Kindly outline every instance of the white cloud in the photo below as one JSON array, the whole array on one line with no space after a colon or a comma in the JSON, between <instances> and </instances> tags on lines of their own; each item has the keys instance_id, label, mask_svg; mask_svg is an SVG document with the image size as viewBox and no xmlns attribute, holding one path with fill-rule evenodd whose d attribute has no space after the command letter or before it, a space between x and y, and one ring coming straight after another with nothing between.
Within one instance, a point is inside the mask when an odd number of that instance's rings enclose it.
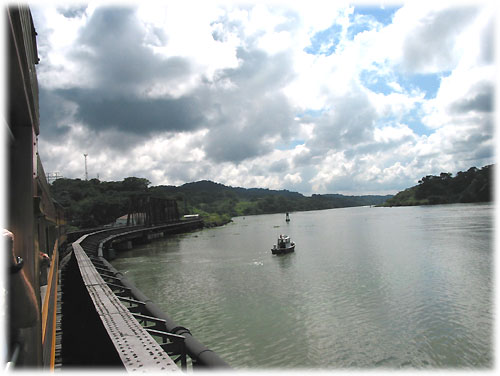
<instances>
[{"instance_id":1,"label":"white cloud","mask_svg":"<svg viewBox=\"0 0 500 376\"><path fill-rule=\"evenodd\" d=\"M299 172L294 174L286 174L284 179L291 184L297 184L302 182L302 179Z\"/></svg>"},{"instance_id":2,"label":"white cloud","mask_svg":"<svg viewBox=\"0 0 500 376\"><path fill-rule=\"evenodd\" d=\"M102 178L119 180L131 175L149 178L155 184L181 184L187 181L207 179L235 186L297 189L303 192L394 192L413 184L424 175L467 168L477 163L492 163L493 118L492 99L496 74L491 46L494 14L490 5L451 6L443 3L404 3L387 26L370 20L371 29L349 37L347 30L352 21L362 22L352 6L335 2L293 2L223 3L178 1L165 3L133 2L131 8L102 8L96 3L85 9L49 5L33 6L41 60L37 68L41 87L42 123L40 148L46 171L58 171L69 177L83 177L83 152L89 153L89 169ZM417 73L435 74L440 85L435 96L426 96L426 86L410 87L401 77L412 77ZM315 37L323 54L313 54L305 51ZM362 79L362 72L369 72L373 82ZM377 90L378 81L385 83L384 90ZM319 34L335 25L331 34Z\"/></svg>"},{"instance_id":3,"label":"white cloud","mask_svg":"<svg viewBox=\"0 0 500 376\"><path fill-rule=\"evenodd\" d=\"M374 134L374 141L378 143L403 142L406 139L416 140L416 136L412 130L406 125L402 124L398 124L395 126L386 126L379 128L375 129Z\"/></svg>"},{"instance_id":4,"label":"white cloud","mask_svg":"<svg viewBox=\"0 0 500 376\"><path fill-rule=\"evenodd\" d=\"M423 102L423 95L414 96L411 94L401 93L395 92L385 95L381 93L374 93L367 90L367 95L370 99L371 103L377 111L378 116L382 118L391 116L397 119L400 119L410 111L415 108L416 104Z\"/></svg>"}]
</instances>

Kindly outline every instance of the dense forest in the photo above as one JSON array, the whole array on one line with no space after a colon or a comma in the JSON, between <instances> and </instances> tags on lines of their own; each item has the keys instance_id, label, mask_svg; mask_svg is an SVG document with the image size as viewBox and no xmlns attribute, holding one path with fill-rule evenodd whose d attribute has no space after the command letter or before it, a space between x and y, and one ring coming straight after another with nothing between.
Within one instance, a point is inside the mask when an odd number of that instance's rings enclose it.
<instances>
[{"instance_id":1,"label":"dense forest","mask_svg":"<svg viewBox=\"0 0 500 376\"><path fill-rule=\"evenodd\" d=\"M87 180L75 179L56 179L51 185L51 191L55 200L65 208L70 229L95 227L112 223L119 217L128 213L130 196L141 194L176 200L180 214L200 214L207 225L220 225L228 222L235 216L301 211L381 204L393 196L347 196L335 194L305 196L299 193L286 190L273 190L258 188L247 189L230 187L209 181L202 181L185 184L181 186L150 186L148 179L133 177L128 177L121 181L115 181L107 182L96 179Z\"/></svg>"},{"instance_id":2,"label":"dense forest","mask_svg":"<svg viewBox=\"0 0 500 376\"><path fill-rule=\"evenodd\" d=\"M438 176L428 175L419 180L417 185L400 192L393 197L387 200L383 206L401 206L424 205L459 203L487 202L492 200L493 175L493 169L494 165L489 165L479 169L473 167L465 172L459 171L454 178L451 173L442 173Z\"/></svg>"}]
</instances>

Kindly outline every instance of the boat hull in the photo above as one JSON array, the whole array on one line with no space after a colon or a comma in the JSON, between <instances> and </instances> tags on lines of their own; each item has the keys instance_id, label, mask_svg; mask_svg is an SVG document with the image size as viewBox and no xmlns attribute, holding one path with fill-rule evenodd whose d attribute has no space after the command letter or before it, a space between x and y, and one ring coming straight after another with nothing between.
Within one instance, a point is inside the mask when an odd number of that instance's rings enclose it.
<instances>
[{"instance_id":1,"label":"boat hull","mask_svg":"<svg viewBox=\"0 0 500 376\"><path fill-rule=\"evenodd\" d=\"M271 248L272 254L284 254L294 252L295 246L295 244L289 247L283 248Z\"/></svg>"}]
</instances>

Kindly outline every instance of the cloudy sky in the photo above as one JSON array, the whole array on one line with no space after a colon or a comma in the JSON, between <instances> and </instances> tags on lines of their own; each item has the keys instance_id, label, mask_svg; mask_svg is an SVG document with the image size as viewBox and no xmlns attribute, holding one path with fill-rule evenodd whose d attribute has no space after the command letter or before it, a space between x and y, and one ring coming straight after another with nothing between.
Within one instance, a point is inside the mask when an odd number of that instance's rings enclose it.
<instances>
[{"instance_id":1,"label":"cloudy sky","mask_svg":"<svg viewBox=\"0 0 500 376\"><path fill-rule=\"evenodd\" d=\"M233 186L292 190L304 193L387 194L415 185L422 176L463 170L494 163L494 93L495 83L494 24L496 9L492 2L473 3L412 2L381 6L374 3L359 5L329 1L261 2L168 1L73 4L33 3L31 8L38 37L41 131L38 148L46 171L72 178L84 178L84 153L88 154L88 177L117 181L129 176L145 177L155 185L175 185L206 179Z\"/></svg>"}]
</instances>

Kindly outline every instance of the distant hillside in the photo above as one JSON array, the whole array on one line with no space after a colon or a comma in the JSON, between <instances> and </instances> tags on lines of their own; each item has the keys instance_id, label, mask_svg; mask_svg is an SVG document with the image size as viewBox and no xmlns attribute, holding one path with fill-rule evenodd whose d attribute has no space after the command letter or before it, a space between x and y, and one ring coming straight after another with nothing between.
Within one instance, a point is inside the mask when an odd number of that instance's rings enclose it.
<instances>
[{"instance_id":1,"label":"distant hillside","mask_svg":"<svg viewBox=\"0 0 500 376\"><path fill-rule=\"evenodd\" d=\"M272 190L260 188L249 188L231 187L205 180L192 183L188 183L176 188L159 186L150 188L153 192L166 194L175 190L177 195L182 195L183 204L186 208L186 212L198 213L208 218L213 218L218 223L217 215L223 221L229 221L231 217L237 216L302 211L381 204L393 196L345 196L337 194L327 195L314 195L308 197L296 192L285 190Z\"/></svg>"},{"instance_id":2,"label":"distant hillside","mask_svg":"<svg viewBox=\"0 0 500 376\"><path fill-rule=\"evenodd\" d=\"M372 195L352 196L346 196L339 194L327 194L322 196L336 201L339 205L343 205L344 207L359 206L378 205L384 203L388 199L392 198L394 195L376 196Z\"/></svg>"},{"instance_id":3,"label":"distant hillside","mask_svg":"<svg viewBox=\"0 0 500 376\"><path fill-rule=\"evenodd\" d=\"M473 167L465 172L458 172L454 178L451 173L442 173L438 176L428 175L419 180L419 184L400 192L385 202L382 206L402 206L425 205L457 203L488 202L492 200L493 173L494 165L489 165L479 169Z\"/></svg>"},{"instance_id":4,"label":"distant hillside","mask_svg":"<svg viewBox=\"0 0 500 376\"><path fill-rule=\"evenodd\" d=\"M102 182L97 179L86 181L79 179L59 179L53 182L51 189L54 198L65 207L68 220L73 227L80 228L93 227L110 223L120 216L127 213L130 196L136 194L148 194L154 197L168 198L176 200L181 214L189 214L196 213L200 214L208 225L218 225L229 222L235 216L301 211L381 204L392 196L346 196L338 194L314 195L307 197L299 193L286 190L273 190L258 188L236 188L205 180L186 184L178 187L174 186L157 186L149 187L150 183L147 179L133 177L129 177L120 182Z\"/></svg>"}]
</instances>

